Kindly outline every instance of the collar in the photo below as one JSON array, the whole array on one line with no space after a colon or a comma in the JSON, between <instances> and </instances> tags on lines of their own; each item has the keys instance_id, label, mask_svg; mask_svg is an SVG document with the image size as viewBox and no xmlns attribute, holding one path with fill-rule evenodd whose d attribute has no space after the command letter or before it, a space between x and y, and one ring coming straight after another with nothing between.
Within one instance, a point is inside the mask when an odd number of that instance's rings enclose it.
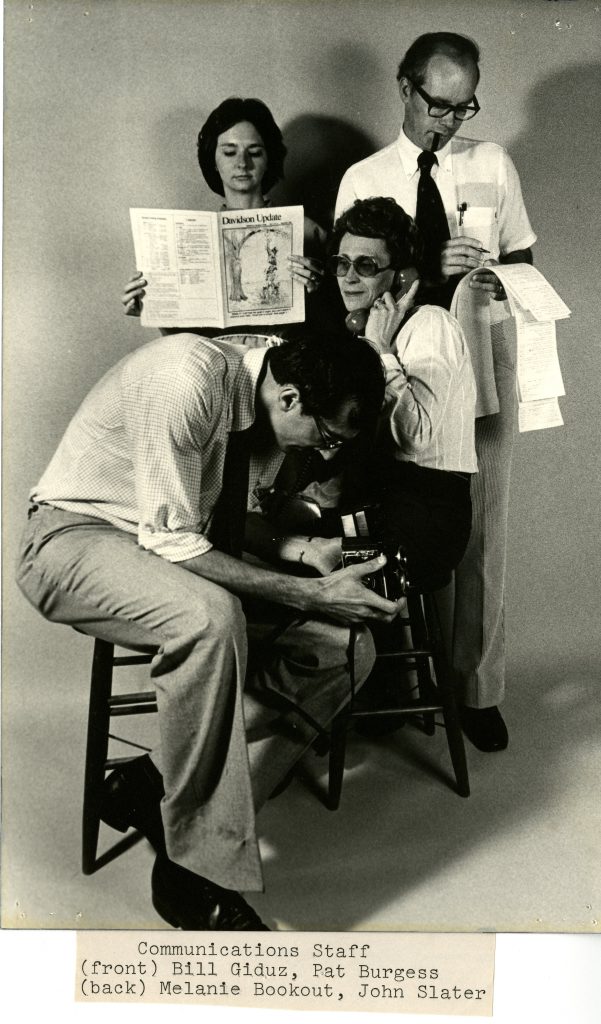
<instances>
[{"instance_id":1,"label":"collar","mask_svg":"<svg viewBox=\"0 0 601 1024\"><path fill-rule=\"evenodd\" d=\"M396 144L404 173L409 180L415 175L419 174L419 169L417 164L417 160L422 150L417 146L408 138L402 128ZM439 168L448 173L452 172L452 139L436 152Z\"/></svg>"},{"instance_id":2,"label":"collar","mask_svg":"<svg viewBox=\"0 0 601 1024\"><path fill-rule=\"evenodd\" d=\"M269 198L263 197L263 207L268 207L271 205L271 201ZM228 212L229 208L227 206L225 202L223 202L220 207L219 212Z\"/></svg>"},{"instance_id":3,"label":"collar","mask_svg":"<svg viewBox=\"0 0 601 1024\"><path fill-rule=\"evenodd\" d=\"M257 389L262 375L267 347L245 349L242 358L239 362L235 373L234 386L232 390L232 412L231 431L237 431L245 430L253 425L256 417L256 403Z\"/></svg>"}]
</instances>

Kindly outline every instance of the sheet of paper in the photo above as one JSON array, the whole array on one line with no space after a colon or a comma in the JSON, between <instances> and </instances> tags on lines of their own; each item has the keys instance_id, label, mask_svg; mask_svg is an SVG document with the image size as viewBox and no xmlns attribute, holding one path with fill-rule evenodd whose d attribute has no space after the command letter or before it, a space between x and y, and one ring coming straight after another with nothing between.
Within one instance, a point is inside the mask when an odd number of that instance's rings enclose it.
<instances>
[{"instance_id":1,"label":"sheet of paper","mask_svg":"<svg viewBox=\"0 0 601 1024\"><path fill-rule=\"evenodd\" d=\"M457 319L465 335L477 385L476 417L496 414L499 410L499 405L494 372L493 347L491 336L490 300L486 293L469 287L470 279L476 271L464 277L458 286L453 297L450 311Z\"/></svg>"},{"instance_id":2,"label":"sheet of paper","mask_svg":"<svg viewBox=\"0 0 601 1024\"><path fill-rule=\"evenodd\" d=\"M144 326L157 327L167 326L184 327L200 326L223 327L223 318L216 215L210 212L148 209L131 209L130 214L136 259L136 265L148 282L143 303L141 322Z\"/></svg>"},{"instance_id":3,"label":"sheet of paper","mask_svg":"<svg viewBox=\"0 0 601 1024\"><path fill-rule=\"evenodd\" d=\"M504 285L507 293L507 302L495 303L485 293L469 287L472 277L479 272L478 268L464 276L456 290L450 312L456 316L466 336L478 388L476 416L491 415L499 411L492 355L495 347L494 332L504 331L503 324L514 322L517 338L517 356L516 387L521 404L519 426L520 432L562 425L563 421L556 398L565 393L557 352L555 319L569 316L569 309L541 274L527 264L488 267ZM510 317L506 314L509 305Z\"/></svg>"},{"instance_id":4,"label":"sheet of paper","mask_svg":"<svg viewBox=\"0 0 601 1024\"><path fill-rule=\"evenodd\" d=\"M224 211L217 214L224 302L224 321L226 326L233 326L238 323L248 324L291 323L303 321L305 317L304 286L292 276L288 258L294 254L302 254L304 239L304 214L301 206L246 210Z\"/></svg>"},{"instance_id":5,"label":"sheet of paper","mask_svg":"<svg viewBox=\"0 0 601 1024\"><path fill-rule=\"evenodd\" d=\"M567 318L571 311L555 290L538 270L534 267L524 263L497 265L490 267L502 282L508 294L522 309L530 312L537 321L547 321Z\"/></svg>"},{"instance_id":6,"label":"sheet of paper","mask_svg":"<svg viewBox=\"0 0 601 1024\"><path fill-rule=\"evenodd\" d=\"M520 433L564 425L557 397L553 397L539 401L519 403L518 420Z\"/></svg>"},{"instance_id":7,"label":"sheet of paper","mask_svg":"<svg viewBox=\"0 0 601 1024\"><path fill-rule=\"evenodd\" d=\"M545 322L525 321L518 312L516 316L517 336L517 379L519 400L523 402L531 402L566 394L558 358L555 325L553 321Z\"/></svg>"}]
</instances>

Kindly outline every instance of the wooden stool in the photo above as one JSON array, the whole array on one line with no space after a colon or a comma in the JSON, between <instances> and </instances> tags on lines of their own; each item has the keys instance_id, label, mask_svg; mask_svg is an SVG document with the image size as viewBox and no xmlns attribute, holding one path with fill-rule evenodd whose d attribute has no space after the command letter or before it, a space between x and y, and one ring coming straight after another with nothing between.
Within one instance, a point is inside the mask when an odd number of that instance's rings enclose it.
<instances>
[{"instance_id":1,"label":"wooden stool","mask_svg":"<svg viewBox=\"0 0 601 1024\"><path fill-rule=\"evenodd\" d=\"M339 807L343 778L348 726L352 720L396 716L402 719L412 717L418 721L421 728L426 734L433 735L437 724L444 725L458 794L468 798L470 791L463 736L455 697L453 675L446 656L434 593L422 593L409 589L407 596L407 617L397 620L385 629L403 631L403 627L408 627L411 637L411 647L399 646L378 653L376 660L395 659L406 669L416 671L417 681L408 701L375 710L360 710L353 694L349 703L334 719L331 726L327 806L333 811ZM436 722L436 713L442 714L442 723Z\"/></svg>"},{"instance_id":2,"label":"wooden stool","mask_svg":"<svg viewBox=\"0 0 601 1024\"><path fill-rule=\"evenodd\" d=\"M106 772L131 761L149 749L124 738L115 736L110 731L110 717L152 713L158 710L154 691L134 692L112 695L113 667L146 664L153 660L154 650L148 653L114 657L114 644L100 639L95 639L91 678L84 784L82 834L82 870L87 876L117 856L138 839L137 833L126 837L98 858L97 851L100 824L99 803ZM129 756L108 758L109 739L115 739L137 750Z\"/></svg>"}]
</instances>

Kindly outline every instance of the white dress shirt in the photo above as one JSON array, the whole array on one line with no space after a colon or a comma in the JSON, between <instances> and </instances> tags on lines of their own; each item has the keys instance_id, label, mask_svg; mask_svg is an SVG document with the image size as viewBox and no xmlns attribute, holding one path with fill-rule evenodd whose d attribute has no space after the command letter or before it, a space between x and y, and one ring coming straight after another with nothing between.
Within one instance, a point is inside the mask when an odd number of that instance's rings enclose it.
<instances>
[{"instance_id":1,"label":"white dress shirt","mask_svg":"<svg viewBox=\"0 0 601 1024\"><path fill-rule=\"evenodd\" d=\"M497 144L455 136L437 152L438 165L433 167L432 174L442 198L448 221L450 237L465 236L477 238L495 259L510 252L530 247L536 240L525 209L518 174L507 152ZM336 207L336 218L356 200L380 196L391 196L411 217L415 217L419 176L417 159L421 151L401 130L399 138L392 144L349 168L341 180Z\"/></svg>"},{"instance_id":2,"label":"white dress shirt","mask_svg":"<svg viewBox=\"0 0 601 1024\"><path fill-rule=\"evenodd\" d=\"M395 443L395 458L399 461L410 461L433 469L469 473L478 471L474 440L476 387L466 341L458 321L441 307L426 305L418 308L404 325L393 343L393 351L382 358L386 374L386 390L385 409Z\"/></svg>"}]
</instances>

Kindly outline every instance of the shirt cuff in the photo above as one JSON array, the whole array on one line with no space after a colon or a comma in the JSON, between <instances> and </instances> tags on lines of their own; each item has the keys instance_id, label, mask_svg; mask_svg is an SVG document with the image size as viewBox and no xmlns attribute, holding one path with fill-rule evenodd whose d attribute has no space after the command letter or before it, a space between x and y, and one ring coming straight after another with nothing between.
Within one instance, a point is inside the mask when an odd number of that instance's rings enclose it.
<instances>
[{"instance_id":1,"label":"shirt cuff","mask_svg":"<svg viewBox=\"0 0 601 1024\"><path fill-rule=\"evenodd\" d=\"M385 372L387 380L390 374L398 374L402 369L401 363L396 355L390 352L381 355L381 359Z\"/></svg>"},{"instance_id":2,"label":"shirt cuff","mask_svg":"<svg viewBox=\"0 0 601 1024\"><path fill-rule=\"evenodd\" d=\"M141 547L152 552L170 562L177 563L204 554L212 549L213 545L204 535L190 532L151 531L138 530L138 542Z\"/></svg>"},{"instance_id":3,"label":"shirt cuff","mask_svg":"<svg viewBox=\"0 0 601 1024\"><path fill-rule=\"evenodd\" d=\"M531 232L522 239L517 242L512 242L510 249L507 245L500 249L500 255L503 256L515 251L524 250L531 248L537 240L537 235L533 232Z\"/></svg>"}]
</instances>

